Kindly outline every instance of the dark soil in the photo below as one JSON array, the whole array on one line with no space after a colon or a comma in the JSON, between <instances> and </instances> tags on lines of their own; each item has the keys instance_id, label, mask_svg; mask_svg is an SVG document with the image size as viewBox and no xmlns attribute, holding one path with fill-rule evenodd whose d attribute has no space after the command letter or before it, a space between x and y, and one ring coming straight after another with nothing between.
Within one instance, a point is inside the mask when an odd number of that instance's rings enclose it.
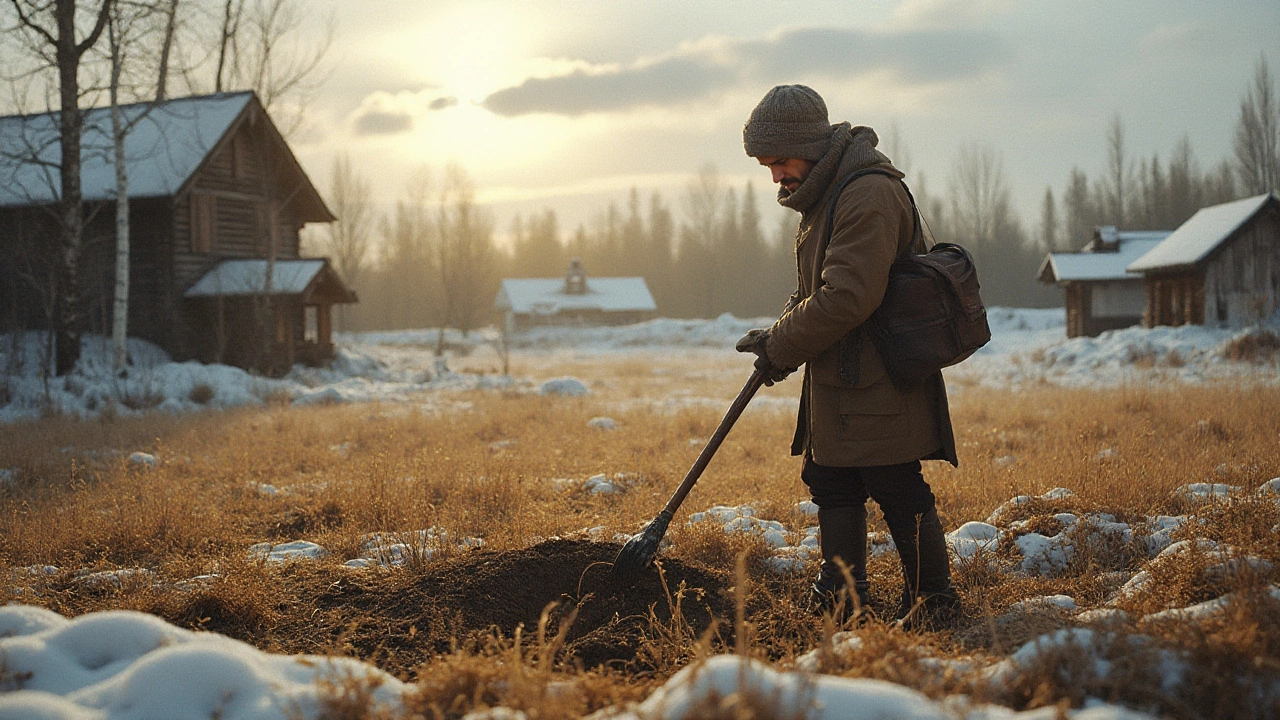
<instances>
[{"instance_id":1,"label":"dark soil","mask_svg":"<svg viewBox=\"0 0 1280 720\"><path fill-rule=\"evenodd\" d=\"M188 626L196 616L201 628L227 634L277 652L343 653L366 659L401 677L412 678L413 669L432 658L459 648L478 649L495 637L510 639L521 625L523 638L535 638L541 616L550 605L548 639L554 636L562 621L577 610L566 634L561 659L588 669L605 665L645 671L643 658L637 658L637 649L655 621L664 625L671 620L671 606L656 569L649 569L633 586L613 580L609 572L620 545L557 538L520 551L475 551L421 571L361 572L292 564L277 576L282 596L296 595L296 602L275 608L277 621L267 628L240 621L241 614L215 601L217 587L192 597L188 605L157 613ZM733 618L730 575L668 558L660 560L668 588L673 593L683 584L686 589L681 608L684 620L696 635L718 620Z\"/></svg>"}]
</instances>

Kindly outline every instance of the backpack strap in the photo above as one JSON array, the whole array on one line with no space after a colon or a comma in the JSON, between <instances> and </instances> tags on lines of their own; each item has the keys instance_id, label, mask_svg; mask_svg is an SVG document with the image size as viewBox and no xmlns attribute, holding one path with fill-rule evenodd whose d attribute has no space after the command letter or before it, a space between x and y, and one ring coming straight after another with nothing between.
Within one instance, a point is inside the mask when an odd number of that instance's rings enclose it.
<instances>
[{"instance_id":1,"label":"backpack strap","mask_svg":"<svg viewBox=\"0 0 1280 720\"><path fill-rule=\"evenodd\" d=\"M824 256L834 229L834 219L836 207L840 197L847 186L856 179L873 173L897 179L910 198L913 214L913 239L911 244L896 257L902 259L912 252L915 238L921 234L921 219L917 204L909 188L903 180L887 170L876 168L865 168L850 174L840 182L829 204L826 230L823 249Z\"/></svg>"}]
</instances>

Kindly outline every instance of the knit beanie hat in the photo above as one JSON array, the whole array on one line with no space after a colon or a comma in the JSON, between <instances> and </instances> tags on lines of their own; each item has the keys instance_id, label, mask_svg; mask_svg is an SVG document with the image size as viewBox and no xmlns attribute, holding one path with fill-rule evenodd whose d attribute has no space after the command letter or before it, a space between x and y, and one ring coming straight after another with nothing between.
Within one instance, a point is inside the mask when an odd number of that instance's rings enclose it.
<instances>
[{"instance_id":1,"label":"knit beanie hat","mask_svg":"<svg viewBox=\"0 0 1280 720\"><path fill-rule=\"evenodd\" d=\"M752 112L743 129L744 148L748 156L794 158L815 161L823 157L828 147L832 131L825 102L817 92L804 85L779 85L769 91Z\"/></svg>"}]
</instances>

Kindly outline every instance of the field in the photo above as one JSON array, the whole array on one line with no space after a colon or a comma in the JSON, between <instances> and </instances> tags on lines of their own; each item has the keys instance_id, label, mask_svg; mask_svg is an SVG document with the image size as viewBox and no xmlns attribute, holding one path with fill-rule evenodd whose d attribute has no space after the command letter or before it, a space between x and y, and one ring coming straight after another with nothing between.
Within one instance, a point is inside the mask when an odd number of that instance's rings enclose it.
<instances>
[{"instance_id":1,"label":"field","mask_svg":"<svg viewBox=\"0 0 1280 720\"><path fill-rule=\"evenodd\" d=\"M9 425L0 444L0 567L10 602L45 607L68 618L118 608L143 611L182 628L215 631L273 653L343 655L366 661L409 684L405 714L452 718L489 707L511 707L533 718L577 717L642 701L684 667L727 652L755 658L774 668L891 681L937 699L957 696L1016 709L1079 707L1101 701L1172 717L1276 717L1280 712L1280 596L1272 584L1280 557L1280 509L1274 491L1254 491L1280 473L1280 391L1274 384L1232 378L1193 385L1146 382L1072 389L1041 383L1000 390L956 376L949 385L962 465L926 464L947 531L984 519L995 535L973 525L951 536L955 576L967 613L953 628L908 633L882 620L848 628L807 612L804 601L817 558L802 542L810 525L796 458L787 457L798 381L766 389L748 409L673 523L656 569L630 587L607 574L619 543L653 517L689 467L749 371L749 362L724 351L513 354L513 375L577 378L590 392L579 397L536 392L523 385L380 403L291 406L288 402L177 415L52 417ZM873 542L873 610L891 615L901 584L895 553ZM695 714L733 718L786 716L766 700L710 694ZM354 682L332 689L329 717L369 717L368 690ZM480 353L453 360L457 370L488 371L493 360ZM0 671L0 691L22 685ZM873 507L873 540L885 529Z\"/></svg>"}]
</instances>

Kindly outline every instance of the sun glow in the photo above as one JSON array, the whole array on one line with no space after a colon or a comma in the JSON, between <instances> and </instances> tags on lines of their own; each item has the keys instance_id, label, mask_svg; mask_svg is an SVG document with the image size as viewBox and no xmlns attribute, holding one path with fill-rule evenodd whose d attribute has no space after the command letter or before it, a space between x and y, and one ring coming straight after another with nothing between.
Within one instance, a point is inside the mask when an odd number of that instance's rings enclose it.
<instances>
[{"instance_id":1,"label":"sun glow","mask_svg":"<svg viewBox=\"0 0 1280 720\"><path fill-rule=\"evenodd\" d=\"M522 76L522 67L528 57L536 26L511 6L504 7L492 2L468 2L459 4L446 10L428 24L408 34L401 56L410 59L423 80L464 103L477 103L496 90L519 81Z\"/></svg>"}]
</instances>

